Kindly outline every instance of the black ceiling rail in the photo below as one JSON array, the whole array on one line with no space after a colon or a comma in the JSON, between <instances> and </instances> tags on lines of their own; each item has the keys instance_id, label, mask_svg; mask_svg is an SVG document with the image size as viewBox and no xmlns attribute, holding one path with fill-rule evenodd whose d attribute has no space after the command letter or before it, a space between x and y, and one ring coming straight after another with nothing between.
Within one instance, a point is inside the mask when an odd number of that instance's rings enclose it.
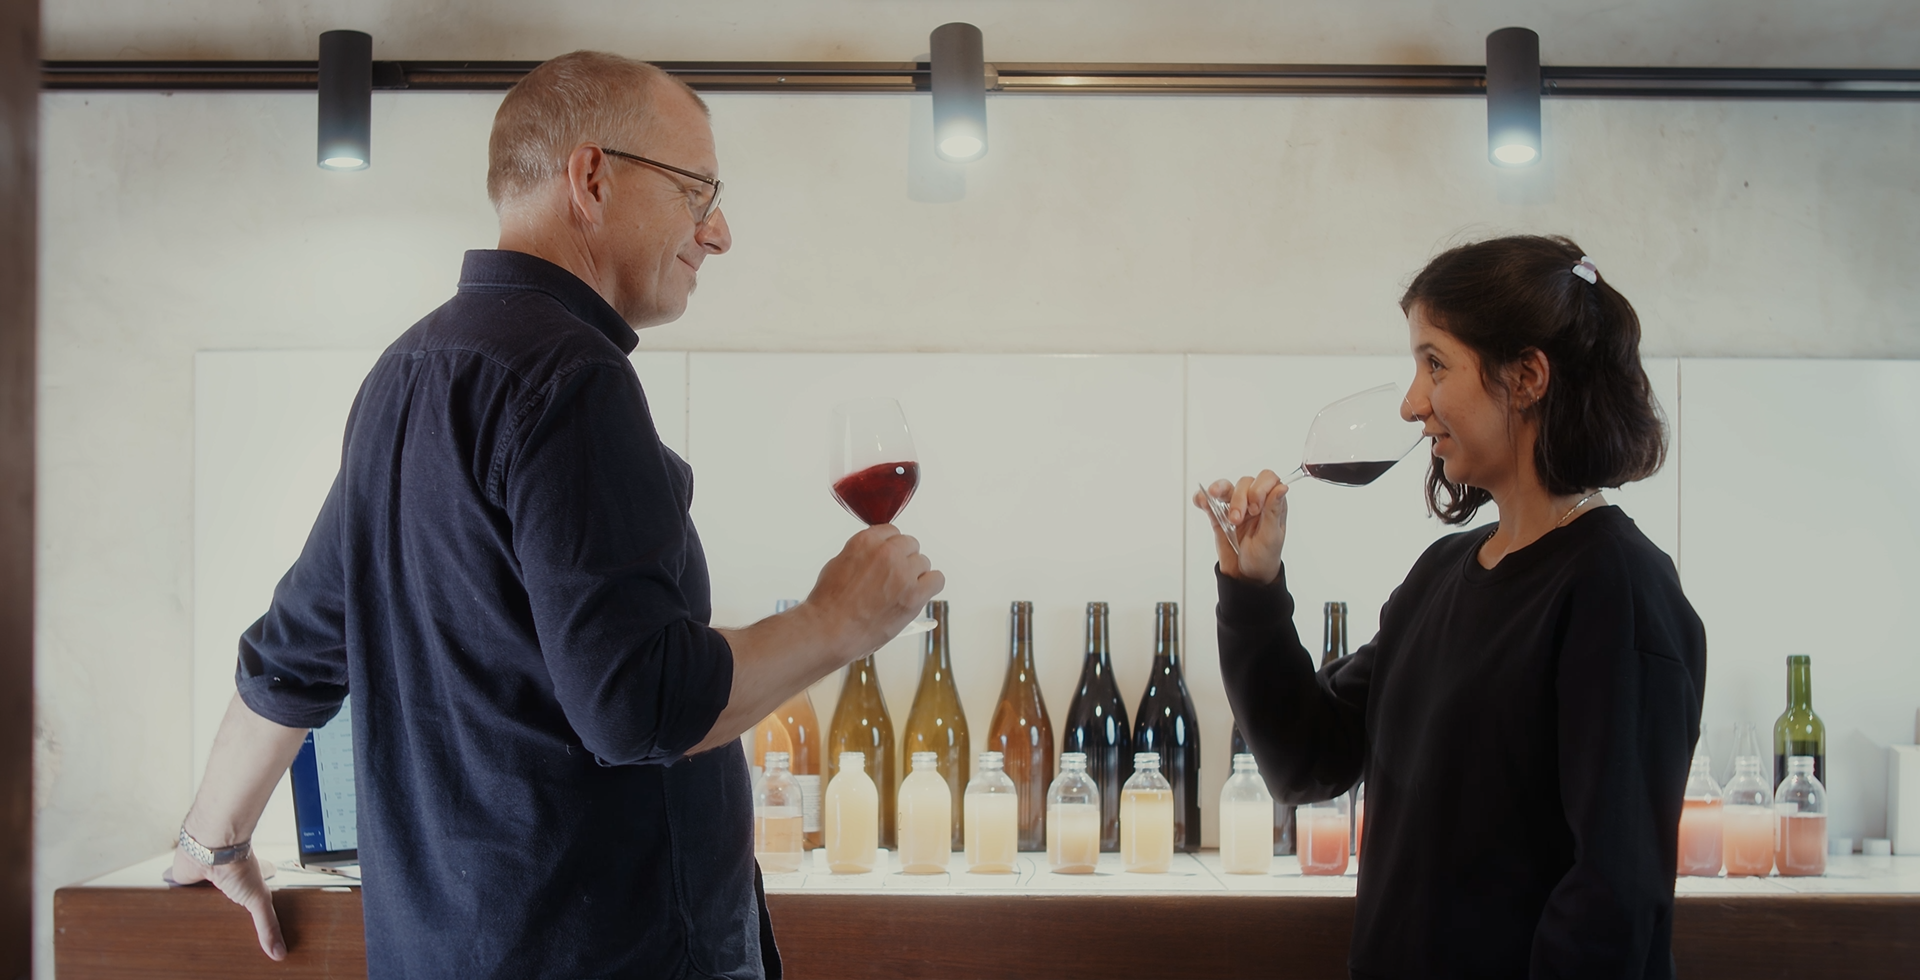
<instances>
[{"instance_id":1,"label":"black ceiling rail","mask_svg":"<svg viewBox=\"0 0 1920 980\"><path fill-rule=\"evenodd\" d=\"M1007 94L1059 94L1353 96L1478 96L1485 92L1485 67L1466 65L1302 65L1031 62L988 64L990 89ZM1820 100L1920 100L1920 69L1698 68L1542 66L1543 95L1559 97ZM48 91L311 91L318 85L316 61L45 61L41 88ZM832 62L664 61L655 63L702 92L904 93L929 90L929 66L924 62ZM374 89L394 91L504 91L540 62L531 61L375 61Z\"/></svg>"}]
</instances>

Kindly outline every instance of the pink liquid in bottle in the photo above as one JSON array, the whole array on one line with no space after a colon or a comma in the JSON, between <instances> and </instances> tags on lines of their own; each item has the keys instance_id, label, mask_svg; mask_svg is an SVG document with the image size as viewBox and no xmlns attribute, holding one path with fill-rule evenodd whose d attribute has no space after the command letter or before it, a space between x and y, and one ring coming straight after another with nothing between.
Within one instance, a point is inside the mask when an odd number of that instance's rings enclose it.
<instances>
[{"instance_id":1,"label":"pink liquid in bottle","mask_svg":"<svg viewBox=\"0 0 1920 980\"><path fill-rule=\"evenodd\" d=\"M1678 874L1694 876L1717 876L1722 868L1722 809L1720 800L1684 799L1679 829Z\"/></svg>"},{"instance_id":2,"label":"pink liquid in bottle","mask_svg":"<svg viewBox=\"0 0 1920 980\"><path fill-rule=\"evenodd\" d=\"M1778 817L1779 823L1775 859L1782 876L1817 876L1825 873L1827 847L1826 816L1822 814L1783 814Z\"/></svg>"},{"instance_id":3,"label":"pink liquid in bottle","mask_svg":"<svg viewBox=\"0 0 1920 980\"><path fill-rule=\"evenodd\" d=\"M1723 809L1723 848L1727 874L1731 876L1766 876L1773 870L1774 858L1775 816L1767 806L1724 804Z\"/></svg>"}]
</instances>

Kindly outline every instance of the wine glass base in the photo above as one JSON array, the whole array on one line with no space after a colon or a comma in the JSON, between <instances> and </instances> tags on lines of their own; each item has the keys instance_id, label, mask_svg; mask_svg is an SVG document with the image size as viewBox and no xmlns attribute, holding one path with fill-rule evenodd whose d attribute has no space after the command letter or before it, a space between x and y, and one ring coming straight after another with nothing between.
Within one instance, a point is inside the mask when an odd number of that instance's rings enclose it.
<instances>
[{"instance_id":1,"label":"wine glass base","mask_svg":"<svg viewBox=\"0 0 1920 980\"><path fill-rule=\"evenodd\" d=\"M900 637L920 634L928 632L935 628L937 622L931 618L923 616L909 622L895 637Z\"/></svg>"}]
</instances>

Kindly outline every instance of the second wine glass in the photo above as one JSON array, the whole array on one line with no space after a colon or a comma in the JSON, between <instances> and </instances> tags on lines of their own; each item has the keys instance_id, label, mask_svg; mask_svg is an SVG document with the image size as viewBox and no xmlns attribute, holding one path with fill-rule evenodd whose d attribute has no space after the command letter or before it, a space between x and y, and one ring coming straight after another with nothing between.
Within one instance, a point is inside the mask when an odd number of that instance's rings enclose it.
<instances>
[{"instance_id":1,"label":"second wine glass","mask_svg":"<svg viewBox=\"0 0 1920 980\"><path fill-rule=\"evenodd\" d=\"M842 402L832 409L827 459L830 490L835 500L853 516L870 526L892 522L915 494L919 481L919 466L910 431L898 402L890 398L868 398ZM908 623L900 635L920 634L934 628L934 621L924 615Z\"/></svg>"}]
</instances>

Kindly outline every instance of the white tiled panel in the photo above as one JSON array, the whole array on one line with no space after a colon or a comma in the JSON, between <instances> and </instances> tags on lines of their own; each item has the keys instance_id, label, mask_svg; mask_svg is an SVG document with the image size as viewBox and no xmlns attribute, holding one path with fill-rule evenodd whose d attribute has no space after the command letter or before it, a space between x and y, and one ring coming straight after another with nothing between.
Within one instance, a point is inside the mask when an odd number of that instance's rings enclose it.
<instances>
[{"instance_id":1,"label":"white tiled panel","mask_svg":"<svg viewBox=\"0 0 1920 980\"><path fill-rule=\"evenodd\" d=\"M920 490L897 521L947 575L955 675L976 749L983 741L1006 667L1008 603L1034 602L1037 670L1057 738L1082 660L1085 602L1110 602L1116 675L1130 704L1137 703L1151 656L1152 603L1182 597L1181 356L690 354L690 446L696 481L694 510L714 579L716 623L748 623L770 612L777 598L803 598L823 564L862 526L828 495L826 451L830 405L842 399L874 395L895 396L904 408L922 465ZM878 668L896 729L904 726L918 676L919 639L908 637L882 649ZM823 726L829 724L840 685L837 675L817 685L812 695Z\"/></svg>"},{"instance_id":2,"label":"white tiled panel","mask_svg":"<svg viewBox=\"0 0 1920 980\"><path fill-rule=\"evenodd\" d=\"M1733 724L1752 721L1765 739L1785 703L1785 656L1811 654L1814 706L1827 726L1831 836L1885 837L1885 745L1910 742L1920 697L1920 487L1920 363L1909 361L1689 360L1683 363L1685 403L1682 531L1688 593L1706 624L1710 648L1705 719L1719 772L1729 769Z\"/></svg>"},{"instance_id":3,"label":"white tiled panel","mask_svg":"<svg viewBox=\"0 0 1920 980\"><path fill-rule=\"evenodd\" d=\"M335 351L202 351L195 359L195 447L193 745L192 771L197 785L215 731L231 697L238 636L266 610L275 585L300 552L338 467L342 434L352 400L379 350ZM677 449L685 446L686 416L685 353L637 352L632 359L646 389L662 440ZM284 780L260 826L259 841L292 844L296 837Z\"/></svg>"}]
</instances>

